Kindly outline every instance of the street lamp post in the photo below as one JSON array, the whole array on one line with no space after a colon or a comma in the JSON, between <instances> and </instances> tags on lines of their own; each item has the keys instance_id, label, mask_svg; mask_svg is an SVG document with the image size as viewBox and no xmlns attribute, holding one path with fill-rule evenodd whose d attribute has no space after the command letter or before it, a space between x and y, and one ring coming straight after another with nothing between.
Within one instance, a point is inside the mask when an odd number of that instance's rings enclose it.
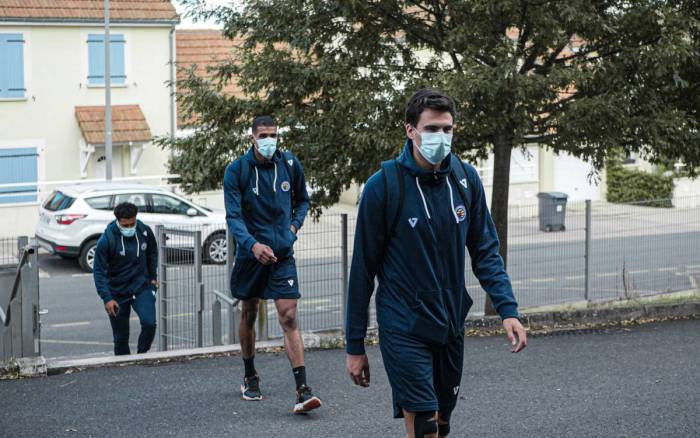
<instances>
[{"instance_id":1,"label":"street lamp post","mask_svg":"<svg viewBox=\"0 0 700 438\"><path fill-rule=\"evenodd\" d=\"M111 44L109 23L110 21L109 12L110 0L104 0L104 42L105 64L104 72L105 100L105 146L106 168L106 181L112 181L112 124L111 91L111 71L110 48Z\"/></svg>"}]
</instances>

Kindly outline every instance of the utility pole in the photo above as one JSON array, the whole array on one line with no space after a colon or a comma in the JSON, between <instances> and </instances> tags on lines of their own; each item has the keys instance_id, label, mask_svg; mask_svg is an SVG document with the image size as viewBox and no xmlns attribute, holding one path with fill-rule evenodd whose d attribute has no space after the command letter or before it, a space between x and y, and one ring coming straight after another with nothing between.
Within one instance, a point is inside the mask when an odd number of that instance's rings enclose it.
<instances>
[{"instance_id":1,"label":"utility pole","mask_svg":"<svg viewBox=\"0 0 700 438\"><path fill-rule=\"evenodd\" d=\"M112 119L111 96L111 73L110 50L111 46L110 31L109 25L110 21L109 10L110 4L110 0L104 0L104 41L105 63L104 73L105 99L105 146L106 168L106 181L112 182Z\"/></svg>"}]
</instances>

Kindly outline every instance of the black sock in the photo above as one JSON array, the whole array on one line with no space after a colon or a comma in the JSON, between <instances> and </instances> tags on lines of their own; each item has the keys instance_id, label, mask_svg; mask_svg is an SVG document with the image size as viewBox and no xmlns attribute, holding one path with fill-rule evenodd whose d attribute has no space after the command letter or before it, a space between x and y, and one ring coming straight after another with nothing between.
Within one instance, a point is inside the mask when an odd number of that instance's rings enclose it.
<instances>
[{"instance_id":1,"label":"black sock","mask_svg":"<svg viewBox=\"0 0 700 438\"><path fill-rule=\"evenodd\" d=\"M248 378L252 377L256 375L256 371L254 365L254 356L248 359L244 358L243 359L245 370L245 377Z\"/></svg>"},{"instance_id":2,"label":"black sock","mask_svg":"<svg viewBox=\"0 0 700 438\"><path fill-rule=\"evenodd\" d=\"M306 386L306 373L305 366L300 366L292 369L293 372L296 384L296 388L298 389L302 386Z\"/></svg>"}]
</instances>

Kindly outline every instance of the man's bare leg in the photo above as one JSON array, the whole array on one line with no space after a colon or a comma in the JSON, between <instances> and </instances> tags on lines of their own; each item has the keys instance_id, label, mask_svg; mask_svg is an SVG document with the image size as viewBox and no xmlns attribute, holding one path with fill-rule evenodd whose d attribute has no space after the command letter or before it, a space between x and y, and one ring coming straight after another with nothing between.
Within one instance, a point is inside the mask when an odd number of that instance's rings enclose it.
<instances>
[{"instance_id":1,"label":"man's bare leg","mask_svg":"<svg viewBox=\"0 0 700 438\"><path fill-rule=\"evenodd\" d=\"M292 368L296 368L304 365L304 349L303 342L297 322L297 299L277 299L275 303L278 315L279 322L284 334L284 338L285 348Z\"/></svg>"},{"instance_id":2,"label":"man's bare leg","mask_svg":"<svg viewBox=\"0 0 700 438\"><path fill-rule=\"evenodd\" d=\"M241 301L242 305L242 309L241 318L239 326L239 333L241 348L241 352L243 359L249 359L255 356L255 343L256 337L255 324L258 312L259 298L249 298L251 299Z\"/></svg>"},{"instance_id":3,"label":"man's bare leg","mask_svg":"<svg viewBox=\"0 0 700 438\"><path fill-rule=\"evenodd\" d=\"M404 410L403 411L405 421L407 434L407 438L438 438L437 430L433 433L425 434L425 433L417 436L414 427L417 413ZM427 421L436 422L438 419L438 413L436 411L431 418Z\"/></svg>"}]
</instances>

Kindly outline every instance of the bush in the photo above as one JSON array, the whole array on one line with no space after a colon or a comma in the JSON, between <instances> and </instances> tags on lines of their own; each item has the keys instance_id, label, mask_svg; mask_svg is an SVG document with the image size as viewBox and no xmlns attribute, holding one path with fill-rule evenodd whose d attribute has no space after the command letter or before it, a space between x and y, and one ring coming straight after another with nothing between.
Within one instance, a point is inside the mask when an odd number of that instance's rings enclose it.
<instances>
[{"instance_id":1,"label":"bush","mask_svg":"<svg viewBox=\"0 0 700 438\"><path fill-rule=\"evenodd\" d=\"M607 170L607 201L615 203L624 203L656 207L673 208L672 201L674 186L674 182L672 177L659 174L649 173L641 170L625 168L618 164L609 164Z\"/></svg>"}]
</instances>

